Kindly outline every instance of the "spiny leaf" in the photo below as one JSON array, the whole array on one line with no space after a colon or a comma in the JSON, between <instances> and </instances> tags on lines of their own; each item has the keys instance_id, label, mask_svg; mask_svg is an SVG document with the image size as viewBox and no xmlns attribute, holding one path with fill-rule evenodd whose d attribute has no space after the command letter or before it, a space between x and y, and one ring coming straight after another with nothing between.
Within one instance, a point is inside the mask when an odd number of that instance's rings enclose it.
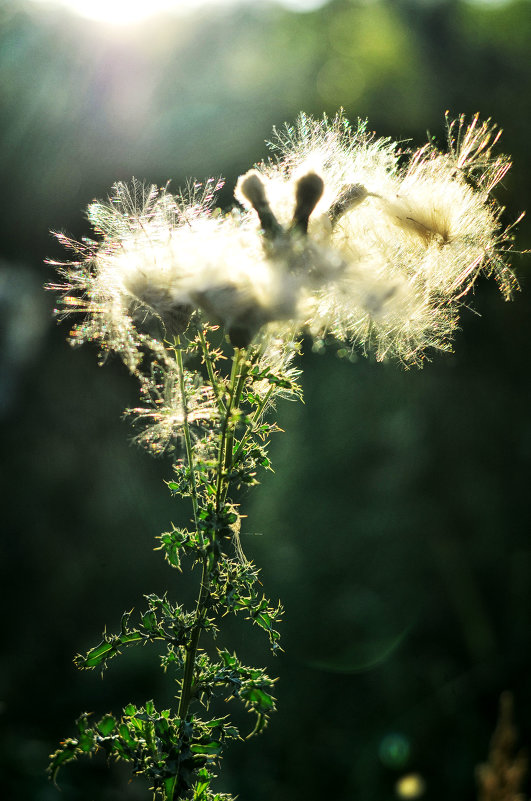
<instances>
[{"instance_id":1,"label":"spiny leaf","mask_svg":"<svg viewBox=\"0 0 531 801\"><path fill-rule=\"evenodd\" d=\"M114 729L116 725L116 720L111 714L106 715L98 722L97 727L100 733L104 736L109 735Z\"/></svg>"}]
</instances>

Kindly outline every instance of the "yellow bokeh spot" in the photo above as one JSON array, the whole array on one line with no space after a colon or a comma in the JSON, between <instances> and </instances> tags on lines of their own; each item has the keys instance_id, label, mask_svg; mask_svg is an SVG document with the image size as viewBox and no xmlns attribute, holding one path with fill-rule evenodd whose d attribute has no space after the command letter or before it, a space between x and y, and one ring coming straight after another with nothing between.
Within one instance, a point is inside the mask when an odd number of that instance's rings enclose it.
<instances>
[{"instance_id":1,"label":"yellow bokeh spot","mask_svg":"<svg viewBox=\"0 0 531 801\"><path fill-rule=\"evenodd\" d=\"M418 773L414 773L410 774L407 774L397 781L395 790L398 796L403 799L415 799L419 798L424 794L426 787L424 779Z\"/></svg>"}]
</instances>

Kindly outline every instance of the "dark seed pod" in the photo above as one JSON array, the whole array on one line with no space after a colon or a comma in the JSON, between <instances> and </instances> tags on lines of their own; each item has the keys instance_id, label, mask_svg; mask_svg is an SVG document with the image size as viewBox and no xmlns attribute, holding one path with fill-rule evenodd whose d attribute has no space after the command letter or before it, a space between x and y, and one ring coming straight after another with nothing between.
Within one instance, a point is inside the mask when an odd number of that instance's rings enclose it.
<instances>
[{"instance_id":1,"label":"dark seed pod","mask_svg":"<svg viewBox=\"0 0 531 801\"><path fill-rule=\"evenodd\" d=\"M369 195L371 195L363 185L359 184L353 184L343 188L338 198L330 208L328 214L333 226L337 222L342 215L363 201Z\"/></svg>"},{"instance_id":2,"label":"dark seed pod","mask_svg":"<svg viewBox=\"0 0 531 801\"><path fill-rule=\"evenodd\" d=\"M257 171L251 170L240 179L239 186L239 190L242 194L251 204L255 210L259 218L263 232L267 236L272 238L284 232L283 229L276 218L271 208L267 198L263 182Z\"/></svg>"},{"instance_id":3,"label":"dark seed pod","mask_svg":"<svg viewBox=\"0 0 531 801\"><path fill-rule=\"evenodd\" d=\"M296 204L291 227L300 231L305 234L307 233L309 218L314 210L322 195L324 190L324 183L321 177L315 173L311 172L299 179L296 185Z\"/></svg>"}]
</instances>

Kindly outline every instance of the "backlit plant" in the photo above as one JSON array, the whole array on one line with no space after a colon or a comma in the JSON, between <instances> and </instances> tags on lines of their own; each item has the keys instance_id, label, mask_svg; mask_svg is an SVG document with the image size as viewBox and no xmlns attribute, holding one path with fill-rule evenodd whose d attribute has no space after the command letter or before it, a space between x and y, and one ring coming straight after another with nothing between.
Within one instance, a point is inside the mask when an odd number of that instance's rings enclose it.
<instances>
[{"instance_id":1,"label":"backlit plant","mask_svg":"<svg viewBox=\"0 0 531 801\"><path fill-rule=\"evenodd\" d=\"M296 127L276 132L272 158L239 177L235 193L239 206L225 214L215 207L216 181L192 185L179 195L137 182L116 184L109 202L93 202L87 213L97 238L77 243L59 233L58 238L76 254L71 262L56 265L62 281L52 287L60 292L59 317L81 315L69 333L73 344L96 341L103 359L116 352L140 382L140 406L129 410L137 442L154 454L174 458L169 490L189 502L190 526L161 533L158 546L171 568L200 565L196 606L188 611L167 596L147 595L144 612L124 614L118 629L76 661L80 668L103 668L124 649L157 641L164 643L162 667L178 681L175 709L158 709L152 701L95 719L84 714L77 722L77 732L52 755L50 769L54 779L61 766L79 756L103 750L109 757L130 762L134 773L149 777L155 799L209 801L225 798L210 787L226 743L240 734L228 716L210 717L209 704L214 697L237 698L254 716L253 735L262 731L275 708L274 681L260 668L247 666L222 643L221 622L227 612L243 616L264 631L274 652L278 650L281 608L264 597L255 567L240 548L240 490L257 484L260 470L270 468L267 444L276 427L271 415L279 398L300 399L296 361L302 336L310 337L318 350L333 341L342 356L357 351L420 366L432 349L450 350L461 304L480 273L494 275L507 298L515 284L505 255L510 249L510 235L500 224L501 209L490 195L510 167L509 159L491 153L499 135L489 122L459 120L448 126L448 151L443 153L430 143L415 151L403 151L390 139L375 139L361 122L353 130L341 114L331 121L300 116Z\"/></svg>"}]
</instances>

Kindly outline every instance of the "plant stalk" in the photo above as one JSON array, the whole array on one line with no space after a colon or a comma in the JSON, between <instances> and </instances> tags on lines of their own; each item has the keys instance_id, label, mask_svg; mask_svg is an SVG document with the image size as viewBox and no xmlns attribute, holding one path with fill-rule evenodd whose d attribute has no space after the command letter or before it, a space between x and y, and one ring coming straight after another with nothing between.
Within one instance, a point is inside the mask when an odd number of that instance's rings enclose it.
<instances>
[{"instance_id":1,"label":"plant stalk","mask_svg":"<svg viewBox=\"0 0 531 801\"><path fill-rule=\"evenodd\" d=\"M241 361L241 352L236 350L233 361L228 391L228 399L224 407L224 414L221 431L218 455L216 490L216 511L219 512L226 490L223 479L232 459L232 434L229 429L229 419L235 404L239 402L245 375L245 369L240 373L239 368ZM209 583L208 560L206 555L203 560L200 589L196 605L195 622L187 649L182 683L178 709L178 716L183 721L187 716L193 689L195 661L197 652L202 624L206 609L205 604L209 591ZM186 408L184 394L184 376L182 366L182 353L177 349L177 357L181 378L181 392L183 396L183 405L185 413L185 440L190 473L194 474L191 442L186 417ZM194 501L194 514L198 536L202 537L197 525L198 519L198 507L197 494L194 480L192 497ZM207 359L206 344L203 337L201 341Z\"/></svg>"},{"instance_id":2,"label":"plant stalk","mask_svg":"<svg viewBox=\"0 0 531 801\"><path fill-rule=\"evenodd\" d=\"M184 368L182 354L182 349L180 337L176 337L176 341L175 354L178 367L181 398L183 409L183 428L185 443L185 447L190 475L191 493L195 524L198 537L201 541L201 533L198 526L198 500L194 466L193 453L190 433L188 421L188 411L184 378Z\"/></svg>"}]
</instances>

